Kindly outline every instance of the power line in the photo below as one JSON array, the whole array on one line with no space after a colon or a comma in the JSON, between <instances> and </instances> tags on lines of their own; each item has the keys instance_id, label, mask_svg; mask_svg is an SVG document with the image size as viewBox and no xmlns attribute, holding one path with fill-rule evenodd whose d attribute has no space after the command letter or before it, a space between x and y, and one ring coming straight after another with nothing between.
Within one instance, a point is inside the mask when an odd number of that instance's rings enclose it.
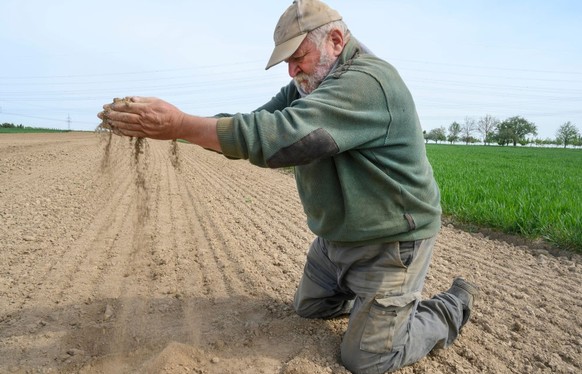
<instances>
[{"instance_id":1,"label":"power line","mask_svg":"<svg viewBox=\"0 0 582 374\"><path fill-rule=\"evenodd\" d=\"M253 60L255 61L236 62L225 64L218 64L168 69L160 69L124 72L106 73L92 73L84 74L62 75L51 75L29 76L0 76L0 79L14 80L43 79L67 79L71 78L104 77L126 76L147 75L183 71L200 71L209 69L224 68L235 66L239 67L242 65L250 64L254 65L261 64L265 61Z\"/></svg>"},{"instance_id":2,"label":"power line","mask_svg":"<svg viewBox=\"0 0 582 374\"><path fill-rule=\"evenodd\" d=\"M54 118L39 116L34 116L25 114L9 112L3 112L2 114L21 117L28 118L38 119L56 122L67 123L68 123L69 119L62 119ZM76 121L78 122L77 123L88 125L93 125L93 123Z\"/></svg>"},{"instance_id":3,"label":"power line","mask_svg":"<svg viewBox=\"0 0 582 374\"><path fill-rule=\"evenodd\" d=\"M269 100L278 89L289 82L289 78L278 72L251 69L248 64L255 63L251 61L238 64L208 65L202 70L196 67L109 74L88 74L61 76L46 76L37 82L32 82L33 77L13 78L0 86L0 101L14 104L17 110L10 110L10 114L19 116L70 124L65 120L60 120L46 112L76 113L76 118L85 118L100 110L103 101L127 92L160 97L177 104L182 103L191 110L202 111L220 107L235 108L247 105L256 107ZM412 92L418 107L424 111L418 114L424 119L460 117L479 108L490 114L510 112L548 118L554 116L578 116L582 114L577 104L582 101L582 91L578 80L566 80L560 75L558 79L547 74L560 74L564 72L487 67L485 74L481 72L461 71L455 68L468 66L453 64L435 64L447 67L442 71L413 67L419 61L412 61L412 65L398 69L407 74L404 78ZM533 78L494 73L497 71L527 73L537 72ZM34 115L29 112L30 106L45 107L44 115ZM94 123L75 121L79 125L94 125ZM26 107L25 112L17 107ZM471 65L472 69L481 68Z\"/></svg>"}]
</instances>

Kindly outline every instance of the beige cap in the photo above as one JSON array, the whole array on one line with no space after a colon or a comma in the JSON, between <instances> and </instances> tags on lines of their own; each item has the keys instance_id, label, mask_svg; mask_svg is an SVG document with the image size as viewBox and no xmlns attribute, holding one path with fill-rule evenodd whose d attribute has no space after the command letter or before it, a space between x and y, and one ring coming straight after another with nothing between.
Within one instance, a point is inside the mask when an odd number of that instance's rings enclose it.
<instances>
[{"instance_id":1,"label":"beige cap","mask_svg":"<svg viewBox=\"0 0 582 374\"><path fill-rule=\"evenodd\" d=\"M297 49L306 37L307 33L319 27L334 21L343 19L339 13L322 2L317 0L295 0L280 18L276 26L274 33L275 48L268 62L266 70L290 57Z\"/></svg>"}]
</instances>

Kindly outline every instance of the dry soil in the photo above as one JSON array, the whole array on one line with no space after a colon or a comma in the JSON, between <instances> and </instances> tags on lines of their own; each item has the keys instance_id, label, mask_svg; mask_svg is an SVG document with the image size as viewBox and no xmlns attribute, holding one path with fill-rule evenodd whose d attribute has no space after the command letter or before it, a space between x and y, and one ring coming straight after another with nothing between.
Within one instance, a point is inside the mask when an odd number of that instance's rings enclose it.
<instances>
[{"instance_id":1,"label":"dry soil","mask_svg":"<svg viewBox=\"0 0 582 374\"><path fill-rule=\"evenodd\" d=\"M339 344L348 319L306 320L295 315L290 305L313 234L308 230L292 177L277 171L257 168L244 161L233 161L191 145L148 140L138 156L127 138L113 137L107 151L107 139L92 133L0 135L0 373L347 373L339 361ZM582 260L577 254L555 254L539 244L524 245L477 233L467 233L444 223L423 294L426 298L448 288L454 276L461 275L481 285L483 296L471 321L451 348L435 352L399 373L582 373Z\"/></svg>"}]
</instances>

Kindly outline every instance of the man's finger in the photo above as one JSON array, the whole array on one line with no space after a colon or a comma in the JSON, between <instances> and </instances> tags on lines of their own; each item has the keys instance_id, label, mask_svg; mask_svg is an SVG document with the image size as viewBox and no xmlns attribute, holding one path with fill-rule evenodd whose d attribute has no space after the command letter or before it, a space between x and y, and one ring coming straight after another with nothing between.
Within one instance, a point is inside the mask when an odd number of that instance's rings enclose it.
<instances>
[{"instance_id":1,"label":"man's finger","mask_svg":"<svg viewBox=\"0 0 582 374\"><path fill-rule=\"evenodd\" d=\"M118 128L113 131L115 133L113 134L131 137L139 137L141 138L146 137L146 134L141 131L137 131L127 130Z\"/></svg>"},{"instance_id":2,"label":"man's finger","mask_svg":"<svg viewBox=\"0 0 582 374\"><path fill-rule=\"evenodd\" d=\"M133 96L128 98L132 103L139 103L141 104L146 103L150 103L156 99L152 97L143 97L137 96Z\"/></svg>"},{"instance_id":3,"label":"man's finger","mask_svg":"<svg viewBox=\"0 0 582 374\"><path fill-rule=\"evenodd\" d=\"M111 110L104 113L104 117L105 119L124 124L140 124L140 115L132 112Z\"/></svg>"},{"instance_id":4,"label":"man's finger","mask_svg":"<svg viewBox=\"0 0 582 374\"><path fill-rule=\"evenodd\" d=\"M134 98L127 98L122 100L120 99L115 100L113 103L104 106L105 112L109 110L119 112L134 113L138 113L142 111L146 104L146 102L142 101L137 101L139 102L134 101L133 102Z\"/></svg>"},{"instance_id":5,"label":"man's finger","mask_svg":"<svg viewBox=\"0 0 582 374\"><path fill-rule=\"evenodd\" d=\"M138 123L131 123L127 121L121 121L109 120L105 122L108 122L111 127L117 128L123 131L136 131L143 132L143 127Z\"/></svg>"}]
</instances>

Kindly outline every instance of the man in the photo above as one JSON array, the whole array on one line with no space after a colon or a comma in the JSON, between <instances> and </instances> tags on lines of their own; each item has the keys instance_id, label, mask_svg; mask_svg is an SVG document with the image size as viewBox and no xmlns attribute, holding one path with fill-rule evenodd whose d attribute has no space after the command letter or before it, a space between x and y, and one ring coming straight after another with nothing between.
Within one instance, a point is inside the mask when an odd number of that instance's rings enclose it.
<instances>
[{"instance_id":1,"label":"man","mask_svg":"<svg viewBox=\"0 0 582 374\"><path fill-rule=\"evenodd\" d=\"M435 347L446 347L452 343L468 320L478 288L461 278L456 278L449 290L428 300L421 301L421 293L440 224L439 192L425 153L424 141L413 99L394 67L373 55L352 36L338 12L318 0L297 0L281 16L274 33L275 47L266 69L285 61L293 81L267 103L251 113L208 118L190 115L159 99L134 97L129 101L105 105L99 116L109 128L120 135L168 140L179 138L222 153L229 158L246 159L259 166L272 168L294 166L298 190L306 214L309 227L317 236L309 250L304 272L295 295L294 306L299 315L309 318L329 318L350 313L349 325L341 343L342 362L354 373L378 373L392 371L421 359Z\"/></svg>"}]
</instances>

